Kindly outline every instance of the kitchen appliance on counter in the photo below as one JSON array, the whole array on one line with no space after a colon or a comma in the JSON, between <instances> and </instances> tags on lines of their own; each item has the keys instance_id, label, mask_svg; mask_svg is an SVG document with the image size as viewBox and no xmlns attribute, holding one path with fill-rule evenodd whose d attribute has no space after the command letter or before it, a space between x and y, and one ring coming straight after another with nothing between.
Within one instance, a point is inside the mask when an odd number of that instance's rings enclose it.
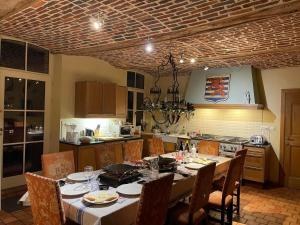
<instances>
[{"instance_id":1,"label":"kitchen appliance on counter","mask_svg":"<svg viewBox=\"0 0 300 225\"><path fill-rule=\"evenodd\" d=\"M267 143L267 142L266 138L262 135L254 135L250 137L250 139L249 143L255 145L263 145Z\"/></svg>"},{"instance_id":2,"label":"kitchen appliance on counter","mask_svg":"<svg viewBox=\"0 0 300 225\"><path fill-rule=\"evenodd\" d=\"M85 136L90 136L90 137L94 136L94 131L91 129L85 129Z\"/></svg>"},{"instance_id":3,"label":"kitchen appliance on counter","mask_svg":"<svg viewBox=\"0 0 300 225\"><path fill-rule=\"evenodd\" d=\"M130 124L127 124L120 126L120 132L119 136L122 137L128 137L133 136L134 128L134 126Z\"/></svg>"},{"instance_id":4,"label":"kitchen appliance on counter","mask_svg":"<svg viewBox=\"0 0 300 225\"><path fill-rule=\"evenodd\" d=\"M72 143L76 143L77 142L79 137L79 133L75 131L76 127L78 127L74 124L64 124L66 128L66 142Z\"/></svg>"}]
</instances>

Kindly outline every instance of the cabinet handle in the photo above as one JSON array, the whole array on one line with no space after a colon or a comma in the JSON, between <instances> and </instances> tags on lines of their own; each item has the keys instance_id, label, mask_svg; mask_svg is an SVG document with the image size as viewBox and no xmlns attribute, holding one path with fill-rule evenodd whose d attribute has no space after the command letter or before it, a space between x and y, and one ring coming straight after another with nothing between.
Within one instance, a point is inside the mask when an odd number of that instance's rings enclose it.
<instances>
[{"instance_id":1,"label":"cabinet handle","mask_svg":"<svg viewBox=\"0 0 300 225\"><path fill-rule=\"evenodd\" d=\"M3 128L0 128L0 136L2 136L3 132Z\"/></svg>"},{"instance_id":2,"label":"cabinet handle","mask_svg":"<svg viewBox=\"0 0 300 225\"><path fill-rule=\"evenodd\" d=\"M246 169L250 169L257 170L261 171L262 169L263 168L249 166L245 166Z\"/></svg>"}]
</instances>

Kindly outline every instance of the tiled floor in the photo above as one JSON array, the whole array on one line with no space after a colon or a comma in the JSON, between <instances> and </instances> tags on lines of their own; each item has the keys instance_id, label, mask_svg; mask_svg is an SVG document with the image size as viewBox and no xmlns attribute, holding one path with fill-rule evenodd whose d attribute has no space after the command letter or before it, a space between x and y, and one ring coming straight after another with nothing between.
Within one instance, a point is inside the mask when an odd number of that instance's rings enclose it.
<instances>
[{"instance_id":1,"label":"tiled floor","mask_svg":"<svg viewBox=\"0 0 300 225\"><path fill-rule=\"evenodd\" d=\"M247 186L243 186L242 189L241 201L242 209L239 217L235 216L235 224L264 225L274 225L278 224L291 225L300 225L300 190L294 190L285 188L263 189L259 189ZM9 214L3 211L0 211L0 225L27 225L32 224L32 218L30 208L26 208Z\"/></svg>"}]
</instances>

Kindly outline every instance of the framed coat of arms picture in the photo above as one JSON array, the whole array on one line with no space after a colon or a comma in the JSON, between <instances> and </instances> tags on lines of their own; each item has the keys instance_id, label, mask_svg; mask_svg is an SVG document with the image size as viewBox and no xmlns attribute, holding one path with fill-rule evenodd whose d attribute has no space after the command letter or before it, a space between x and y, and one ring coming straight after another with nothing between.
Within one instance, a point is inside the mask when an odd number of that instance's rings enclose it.
<instances>
[{"instance_id":1,"label":"framed coat of arms picture","mask_svg":"<svg viewBox=\"0 0 300 225\"><path fill-rule=\"evenodd\" d=\"M207 76L206 83L205 92L205 94L204 99L208 101L217 103L218 102L225 101L229 98L230 84L230 74L225 74L227 75L213 75Z\"/></svg>"}]
</instances>

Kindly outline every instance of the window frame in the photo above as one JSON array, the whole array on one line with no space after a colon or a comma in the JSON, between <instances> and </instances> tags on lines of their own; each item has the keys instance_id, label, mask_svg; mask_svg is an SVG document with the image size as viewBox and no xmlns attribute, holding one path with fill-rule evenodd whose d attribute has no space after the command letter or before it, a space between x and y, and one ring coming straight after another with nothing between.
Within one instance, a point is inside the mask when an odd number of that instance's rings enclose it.
<instances>
[{"instance_id":1,"label":"window frame","mask_svg":"<svg viewBox=\"0 0 300 225\"><path fill-rule=\"evenodd\" d=\"M0 68L15 70L20 71L27 71L25 72L40 74L45 75L49 75L50 73L50 50L46 48L44 48L38 45L25 41L14 38L9 37L0 35L0 57L1 55L1 51L2 51L1 47L2 39L4 40L8 40L25 43L25 68L23 69L16 69L16 68L0 66ZM30 70L28 70L28 51L29 45L35 46L36 47L40 49L43 49L48 52L48 71L44 73L45 72L38 72Z\"/></svg>"},{"instance_id":2,"label":"window frame","mask_svg":"<svg viewBox=\"0 0 300 225\"><path fill-rule=\"evenodd\" d=\"M133 113L133 119L132 123L135 127L136 125L136 112L139 111L144 111L142 110L138 110L137 107L137 93L142 93L145 97L145 91L142 89L128 87L128 92L133 92L133 108L132 110L127 108L127 118L128 116L128 111L132 111ZM145 113L143 113L143 120L145 120Z\"/></svg>"}]
</instances>

